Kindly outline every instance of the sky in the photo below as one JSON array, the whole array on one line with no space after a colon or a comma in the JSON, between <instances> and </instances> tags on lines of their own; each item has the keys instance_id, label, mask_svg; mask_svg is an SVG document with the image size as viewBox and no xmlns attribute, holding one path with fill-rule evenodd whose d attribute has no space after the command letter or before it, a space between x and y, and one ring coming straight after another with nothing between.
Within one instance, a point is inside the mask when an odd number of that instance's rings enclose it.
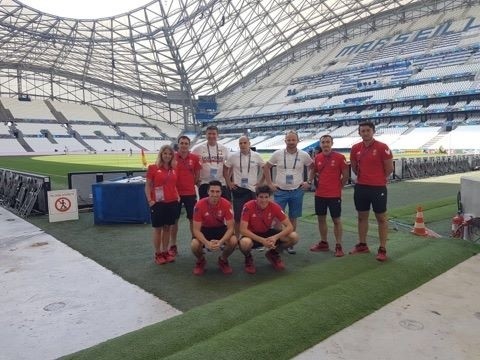
<instances>
[{"instance_id":1,"label":"sky","mask_svg":"<svg viewBox=\"0 0 480 360\"><path fill-rule=\"evenodd\" d=\"M80 19L94 19L116 15L132 10L151 2L151 0L67 0L19 0L24 4L44 12L65 17Z\"/></svg>"}]
</instances>

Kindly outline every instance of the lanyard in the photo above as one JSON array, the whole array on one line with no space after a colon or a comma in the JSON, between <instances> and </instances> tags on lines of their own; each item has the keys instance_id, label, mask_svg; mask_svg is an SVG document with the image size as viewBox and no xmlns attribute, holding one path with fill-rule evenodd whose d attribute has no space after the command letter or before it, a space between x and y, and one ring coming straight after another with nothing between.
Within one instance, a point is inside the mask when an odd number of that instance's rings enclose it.
<instances>
[{"instance_id":1,"label":"lanyard","mask_svg":"<svg viewBox=\"0 0 480 360\"><path fill-rule=\"evenodd\" d=\"M292 169L295 169L298 158L298 149L295 155L295 158L294 163ZM284 168L287 169L286 158L287 151L285 149L284 154Z\"/></svg>"},{"instance_id":2,"label":"lanyard","mask_svg":"<svg viewBox=\"0 0 480 360\"><path fill-rule=\"evenodd\" d=\"M216 162L218 166L219 160L219 153L218 142L216 145ZM210 150L210 147L207 142L207 148L209 159L209 163L211 163L212 162Z\"/></svg>"},{"instance_id":3,"label":"lanyard","mask_svg":"<svg viewBox=\"0 0 480 360\"><path fill-rule=\"evenodd\" d=\"M251 157L251 153L249 150L248 159L248 163L247 172L247 176L250 172ZM240 151L240 170L241 174L243 174L242 161L242 154Z\"/></svg>"}]
</instances>

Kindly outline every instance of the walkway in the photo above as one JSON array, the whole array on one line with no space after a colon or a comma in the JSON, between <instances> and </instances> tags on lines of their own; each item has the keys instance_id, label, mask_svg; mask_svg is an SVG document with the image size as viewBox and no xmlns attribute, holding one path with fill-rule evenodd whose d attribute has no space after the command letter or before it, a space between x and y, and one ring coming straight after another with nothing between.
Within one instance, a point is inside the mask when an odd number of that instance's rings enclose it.
<instances>
[{"instance_id":1,"label":"walkway","mask_svg":"<svg viewBox=\"0 0 480 360\"><path fill-rule=\"evenodd\" d=\"M0 208L0 360L53 359L97 344L107 340L175 316L182 313L140 288L125 281L118 276L5 209Z\"/></svg>"}]
</instances>

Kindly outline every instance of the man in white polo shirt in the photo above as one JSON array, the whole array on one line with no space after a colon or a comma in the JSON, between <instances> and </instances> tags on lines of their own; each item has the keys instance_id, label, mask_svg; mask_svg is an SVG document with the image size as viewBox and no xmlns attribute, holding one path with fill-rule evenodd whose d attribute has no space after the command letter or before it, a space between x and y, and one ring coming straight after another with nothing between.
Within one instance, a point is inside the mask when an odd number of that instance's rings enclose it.
<instances>
[{"instance_id":1,"label":"man in white polo shirt","mask_svg":"<svg viewBox=\"0 0 480 360\"><path fill-rule=\"evenodd\" d=\"M299 141L298 135L295 131L291 130L287 132L285 139L286 148L275 151L267 162L264 167L264 174L267 184L274 192L274 201L280 205L284 211L288 205L288 216L296 232L297 218L302 216L302 212L304 191L309 189L311 184L304 180L305 173L305 167L309 167L313 161L307 152L296 148ZM276 174L275 181L272 180L271 172L272 166L276 166ZM291 254L295 254L295 250L291 247L286 250Z\"/></svg>"},{"instance_id":2,"label":"man in white polo shirt","mask_svg":"<svg viewBox=\"0 0 480 360\"><path fill-rule=\"evenodd\" d=\"M203 198L208 196L208 185L210 181L217 180L221 182L222 186L222 196L231 202L231 194L229 189L227 188L224 176L224 165L229 155L229 150L223 145L218 143L218 128L214 125L207 126L206 133L207 143L196 146L192 149L192 152L200 157L202 168L200 171L199 182L199 197Z\"/></svg>"},{"instance_id":3,"label":"man in white polo shirt","mask_svg":"<svg viewBox=\"0 0 480 360\"><path fill-rule=\"evenodd\" d=\"M228 188L231 189L234 214L236 235L238 236L243 205L248 201L256 198L255 190L257 185L262 182L264 178L262 170L265 163L259 154L250 148L250 141L248 137L244 135L239 138L239 147L240 151L231 154L226 162L226 170L225 177ZM259 173L261 173L261 178L259 182Z\"/></svg>"}]
</instances>

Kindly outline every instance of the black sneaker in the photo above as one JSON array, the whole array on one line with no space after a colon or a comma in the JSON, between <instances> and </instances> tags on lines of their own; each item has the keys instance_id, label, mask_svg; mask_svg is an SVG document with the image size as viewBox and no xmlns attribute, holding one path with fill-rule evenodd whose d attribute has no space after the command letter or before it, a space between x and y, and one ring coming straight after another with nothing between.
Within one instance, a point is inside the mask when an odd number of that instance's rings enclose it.
<instances>
[{"instance_id":1,"label":"black sneaker","mask_svg":"<svg viewBox=\"0 0 480 360\"><path fill-rule=\"evenodd\" d=\"M294 255L292 254L296 254L296 251L293 246L291 247L286 248L286 250L289 254Z\"/></svg>"}]
</instances>

